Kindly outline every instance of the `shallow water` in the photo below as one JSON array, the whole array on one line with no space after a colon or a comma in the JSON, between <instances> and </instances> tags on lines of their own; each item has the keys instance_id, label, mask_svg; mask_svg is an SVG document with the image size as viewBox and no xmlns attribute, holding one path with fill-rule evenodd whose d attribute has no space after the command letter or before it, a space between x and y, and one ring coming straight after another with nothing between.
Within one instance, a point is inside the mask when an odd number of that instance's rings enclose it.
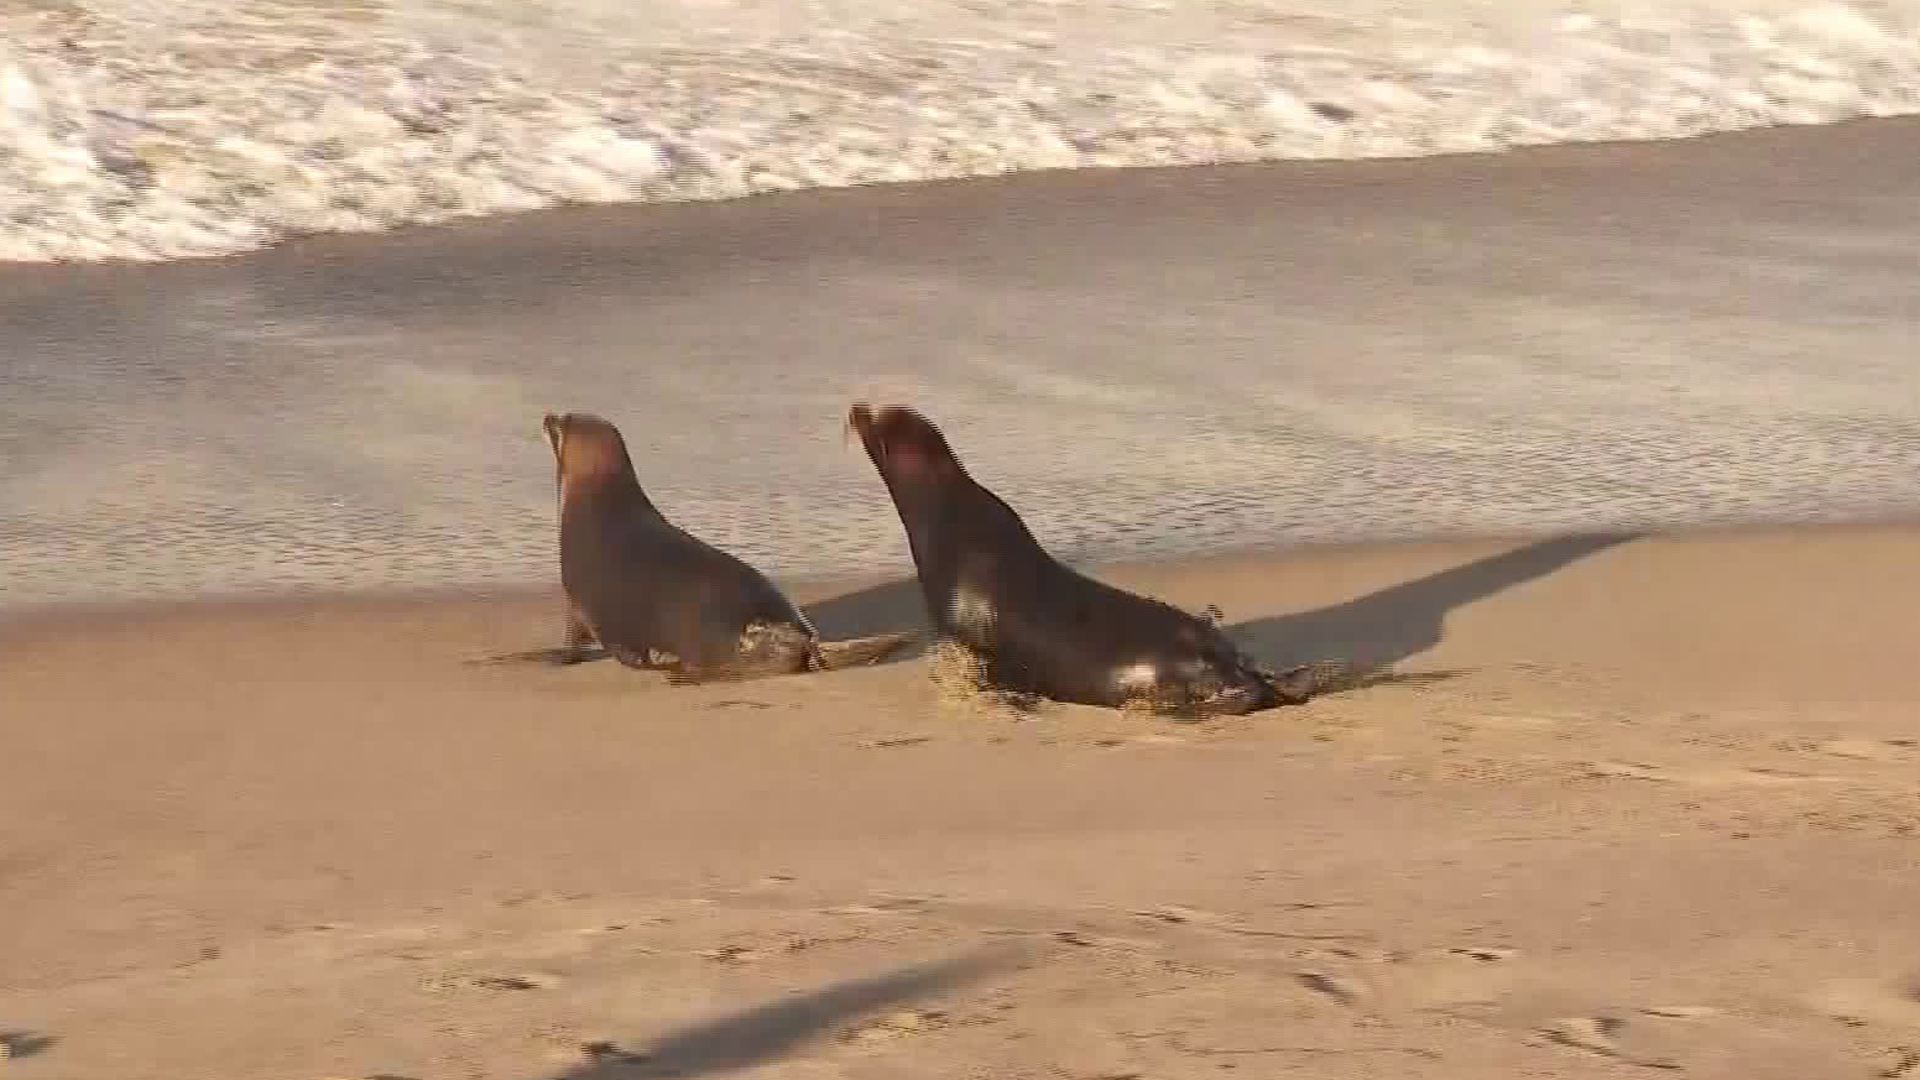
<instances>
[{"instance_id":1,"label":"shallow water","mask_svg":"<svg viewBox=\"0 0 1920 1080\"><path fill-rule=\"evenodd\" d=\"M211 591L543 582L553 578L551 463L538 426L544 410L594 409L626 431L642 478L670 517L778 575L821 576L905 570L906 548L886 493L840 423L855 396L919 404L942 425L970 468L1020 510L1049 547L1074 561L1174 555L1267 544L1471 533L1875 518L1920 513L1920 215L1920 131L1908 120L1646 146L1553 150L1479 159L1055 175L925 189L895 188L696 206L556 212L457 229L311 242L241 259L146 266L0 269L0 605L187 595Z\"/></svg>"},{"instance_id":2,"label":"shallow water","mask_svg":"<svg viewBox=\"0 0 1920 1080\"><path fill-rule=\"evenodd\" d=\"M795 188L979 175L1038 168L1423 155L1576 140L1676 137L1769 124L1810 123L1920 111L1920 0L1806 4L1767 0L1584 0L1548 6L1475 0L1360 0L1333 6L1289 0L651 0L642 4L604 0L6 0L0 17L0 260L168 259L251 250L291 235L360 231L566 203L714 199Z\"/></svg>"}]
</instances>

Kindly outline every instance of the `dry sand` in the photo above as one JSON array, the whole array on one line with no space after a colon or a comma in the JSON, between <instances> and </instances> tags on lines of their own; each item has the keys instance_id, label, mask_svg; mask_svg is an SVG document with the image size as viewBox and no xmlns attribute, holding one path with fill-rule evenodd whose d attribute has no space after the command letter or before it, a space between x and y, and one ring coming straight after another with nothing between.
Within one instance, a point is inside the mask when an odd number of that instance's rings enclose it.
<instances>
[{"instance_id":1,"label":"dry sand","mask_svg":"<svg viewBox=\"0 0 1920 1080\"><path fill-rule=\"evenodd\" d=\"M1449 677L1391 681L1295 709L1197 726L1052 705L1018 716L937 697L923 656L860 671L676 691L609 662L566 669L471 660L552 644L558 625L550 598L348 599L42 617L0 626L5 782L0 791L0 1025L13 1049L5 1080L309 1080L323 1076L601 1080L652 1075L810 1077L1619 1077L1658 1073L1743 1080L1898 1077L1920 1064L1920 673L1914 579L1920 529L1887 527L1318 550L1103 569L1103 574L1184 604L1220 603L1237 632L1269 660L1341 655ZM873 582L796 590L835 636L918 624L911 588Z\"/></svg>"}]
</instances>

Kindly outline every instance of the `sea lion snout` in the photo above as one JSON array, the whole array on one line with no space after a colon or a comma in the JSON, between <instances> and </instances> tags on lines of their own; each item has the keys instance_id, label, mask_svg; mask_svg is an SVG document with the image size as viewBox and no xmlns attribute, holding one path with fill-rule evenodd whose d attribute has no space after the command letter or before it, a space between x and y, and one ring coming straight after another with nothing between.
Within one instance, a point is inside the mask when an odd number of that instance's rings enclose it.
<instances>
[{"instance_id":1,"label":"sea lion snout","mask_svg":"<svg viewBox=\"0 0 1920 1080\"><path fill-rule=\"evenodd\" d=\"M843 446L857 437L865 447L871 450L869 436L873 423L873 418L871 408L863 403L855 403L849 410L843 426Z\"/></svg>"},{"instance_id":2,"label":"sea lion snout","mask_svg":"<svg viewBox=\"0 0 1920 1080\"><path fill-rule=\"evenodd\" d=\"M541 425L562 472L580 477L630 475L632 469L624 438L612 423L595 414L581 412L545 413Z\"/></svg>"},{"instance_id":3,"label":"sea lion snout","mask_svg":"<svg viewBox=\"0 0 1920 1080\"><path fill-rule=\"evenodd\" d=\"M913 409L902 406L887 406L876 411L865 403L856 403L849 410L846 428L857 433L873 464L888 478L898 479L925 474L940 477L959 471L959 466L944 438L933 424Z\"/></svg>"}]
</instances>

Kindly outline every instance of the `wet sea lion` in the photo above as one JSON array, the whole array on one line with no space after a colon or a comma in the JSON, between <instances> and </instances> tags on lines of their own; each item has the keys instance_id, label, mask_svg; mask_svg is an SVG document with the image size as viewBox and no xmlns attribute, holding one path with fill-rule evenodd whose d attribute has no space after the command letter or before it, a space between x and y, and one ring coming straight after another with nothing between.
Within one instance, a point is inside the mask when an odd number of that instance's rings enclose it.
<instances>
[{"instance_id":1,"label":"wet sea lion","mask_svg":"<svg viewBox=\"0 0 1920 1080\"><path fill-rule=\"evenodd\" d=\"M852 406L847 421L883 479L906 531L930 619L939 634L969 648L984 665L989 683L1062 701L1108 706L1142 705L1164 714L1195 717L1242 714L1310 697L1312 674L1306 665L1276 676L1244 655L1212 621L1084 576L1049 556L1012 508L969 475L934 424L910 407L873 408L863 403Z\"/></svg>"},{"instance_id":2,"label":"wet sea lion","mask_svg":"<svg viewBox=\"0 0 1920 1080\"><path fill-rule=\"evenodd\" d=\"M567 601L563 663L584 660L586 647L595 640L627 667L664 669L673 683L816 671L876 662L905 645L914 635L898 634L840 642L823 642L803 612L754 567L675 526L662 515L641 487L622 436L613 423L588 413L543 416L543 430L555 457L562 587Z\"/></svg>"}]
</instances>

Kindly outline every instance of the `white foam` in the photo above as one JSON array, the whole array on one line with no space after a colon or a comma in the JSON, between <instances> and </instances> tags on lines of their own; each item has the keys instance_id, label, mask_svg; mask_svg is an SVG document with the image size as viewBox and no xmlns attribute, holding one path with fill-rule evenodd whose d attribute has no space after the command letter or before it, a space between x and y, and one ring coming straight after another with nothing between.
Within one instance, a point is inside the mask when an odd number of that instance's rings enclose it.
<instances>
[{"instance_id":1,"label":"white foam","mask_svg":"<svg viewBox=\"0 0 1920 1080\"><path fill-rule=\"evenodd\" d=\"M1920 112L1920 1L1799 7L1777 3L1587 4L1544 12L1469 0L1361 0L1335 16L1291 0L975 0L969 4L931 0L560 0L311 0L96 0L85 7L47 1L0 8L0 258L19 260L161 259L230 254L310 232L363 231L565 203L717 199L793 188L983 175L1022 169L1422 155L1564 141L1671 138L1750 127Z\"/></svg>"}]
</instances>

